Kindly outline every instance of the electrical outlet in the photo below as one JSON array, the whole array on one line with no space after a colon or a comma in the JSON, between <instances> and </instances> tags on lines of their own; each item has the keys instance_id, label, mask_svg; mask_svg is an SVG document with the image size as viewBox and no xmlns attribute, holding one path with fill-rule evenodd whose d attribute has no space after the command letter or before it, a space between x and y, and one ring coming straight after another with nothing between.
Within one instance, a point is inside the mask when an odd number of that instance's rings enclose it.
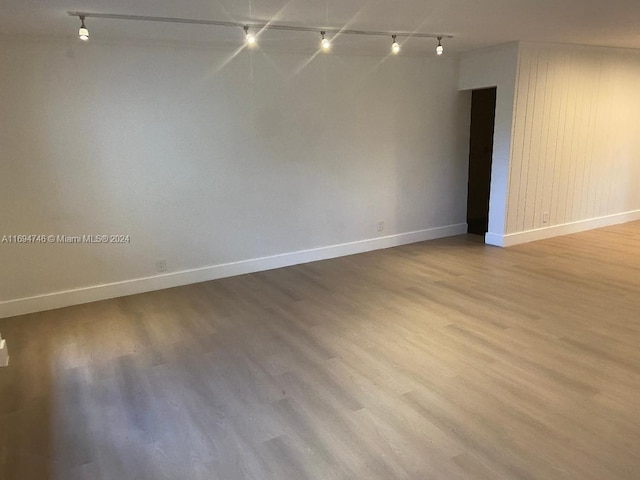
<instances>
[{"instance_id":1,"label":"electrical outlet","mask_svg":"<svg viewBox=\"0 0 640 480\"><path fill-rule=\"evenodd\" d=\"M549 221L549 212L543 212L542 217L542 222L544 223L548 223Z\"/></svg>"},{"instance_id":2,"label":"electrical outlet","mask_svg":"<svg viewBox=\"0 0 640 480\"><path fill-rule=\"evenodd\" d=\"M379 221L377 225L377 230L378 232L382 232L384 229L384 223L383 221Z\"/></svg>"},{"instance_id":3,"label":"electrical outlet","mask_svg":"<svg viewBox=\"0 0 640 480\"><path fill-rule=\"evenodd\" d=\"M162 273L167 271L167 267L166 260L158 260L156 263L156 268L157 272Z\"/></svg>"}]
</instances>

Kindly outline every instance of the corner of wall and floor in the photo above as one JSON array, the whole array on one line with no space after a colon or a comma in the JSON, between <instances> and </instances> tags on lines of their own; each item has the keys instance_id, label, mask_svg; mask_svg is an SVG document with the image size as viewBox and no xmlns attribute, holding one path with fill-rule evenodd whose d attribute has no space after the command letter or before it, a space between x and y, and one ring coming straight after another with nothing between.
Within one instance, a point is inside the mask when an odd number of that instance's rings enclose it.
<instances>
[{"instance_id":1,"label":"corner of wall and floor","mask_svg":"<svg viewBox=\"0 0 640 480\"><path fill-rule=\"evenodd\" d=\"M180 271L161 274L117 282L55 292L24 298L0 302L0 318L4 318L124 296L169 288L234 276L279 268L376 250L463 234L467 232L467 223L412 232L300 251Z\"/></svg>"}]
</instances>

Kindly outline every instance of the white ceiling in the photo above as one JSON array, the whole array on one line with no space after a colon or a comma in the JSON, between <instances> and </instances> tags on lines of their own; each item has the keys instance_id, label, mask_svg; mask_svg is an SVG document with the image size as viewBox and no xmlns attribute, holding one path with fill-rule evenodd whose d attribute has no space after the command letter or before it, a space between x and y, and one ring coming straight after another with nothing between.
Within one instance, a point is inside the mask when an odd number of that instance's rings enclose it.
<instances>
[{"instance_id":1,"label":"white ceiling","mask_svg":"<svg viewBox=\"0 0 640 480\"><path fill-rule=\"evenodd\" d=\"M76 35L79 19L68 17L67 11L79 11L219 20L276 22L317 27L364 29L391 31L396 30L451 34L456 37L446 42L447 52L457 52L516 40L553 42L640 48L640 0L326 0L78 0L2 0L0 7L0 34L10 36L41 35L71 38ZM221 27L165 24L102 19L87 19L93 42L135 40L233 45L241 40L242 31ZM315 49L319 40L313 34L270 31L260 37L261 48ZM389 38L343 36L333 43L336 50L376 53L381 48L388 49ZM403 52L411 53L432 52L435 45L434 40L412 39L403 45Z\"/></svg>"}]
</instances>

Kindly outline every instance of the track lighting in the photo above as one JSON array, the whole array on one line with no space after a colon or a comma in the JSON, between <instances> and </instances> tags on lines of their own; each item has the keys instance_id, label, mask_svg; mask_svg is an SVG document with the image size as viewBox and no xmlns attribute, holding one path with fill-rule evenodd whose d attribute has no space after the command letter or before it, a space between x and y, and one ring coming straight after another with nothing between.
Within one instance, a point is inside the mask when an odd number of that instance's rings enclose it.
<instances>
[{"instance_id":1,"label":"track lighting","mask_svg":"<svg viewBox=\"0 0 640 480\"><path fill-rule=\"evenodd\" d=\"M89 39L89 32L84 23L85 18L84 14L79 17L81 21L81 26L78 32L79 38L84 41L88 41Z\"/></svg>"},{"instance_id":2,"label":"track lighting","mask_svg":"<svg viewBox=\"0 0 640 480\"><path fill-rule=\"evenodd\" d=\"M244 26L245 36L245 41L248 47L253 48L256 44L256 39L255 35L249 32L249 28L248 26Z\"/></svg>"},{"instance_id":3,"label":"track lighting","mask_svg":"<svg viewBox=\"0 0 640 480\"><path fill-rule=\"evenodd\" d=\"M321 47L323 51L327 52L330 50L331 46L331 42L327 39L325 37L326 33L325 31L321 31Z\"/></svg>"},{"instance_id":4,"label":"track lighting","mask_svg":"<svg viewBox=\"0 0 640 480\"><path fill-rule=\"evenodd\" d=\"M391 54L396 55L400 53L401 47L397 40L398 36L408 38L438 38L436 52L438 56L443 55L444 51L442 44L442 38L454 38L450 35L410 31L401 31L394 33L389 31L358 30L343 28L332 28L282 24L271 22L267 23L259 22L253 22L241 23L233 21L214 20L191 18L133 15L117 13L107 13L68 11L68 15L79 18L82 24L78 32L79 38L84 41L89 40L89 31L85 25L85 18L135 21L144 22L170 23L190 25L204 25L221 27L240 28L244 30L246 47L254 49L257 45L257 35L264 30L273 30L295 32L310 32L321 34L321 40L320 47L323 52L329 52L331 48L331 39L339 35L380 36L392 36ZM331 38L326 38L328 33Z\"/></svg>"},{"instance_id":5,"label":"track lighting","mask_svg":"<svg viewBox=\"0 0 640 480\"><path fill-rule=\"evenodd\" d=\"M400 46L397 42L396 39L397 35L393 34L392 37L393 42L391 48L391 52L395 55L399 53L400 51Z\"/></svg>"}]
</instances>

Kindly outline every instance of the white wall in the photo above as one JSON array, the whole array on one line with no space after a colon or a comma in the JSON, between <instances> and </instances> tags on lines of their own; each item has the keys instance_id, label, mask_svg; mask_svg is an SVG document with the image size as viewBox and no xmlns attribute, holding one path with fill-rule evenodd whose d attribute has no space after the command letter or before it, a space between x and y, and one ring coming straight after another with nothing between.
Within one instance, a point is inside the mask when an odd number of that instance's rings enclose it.
<instances>
[{"instance_id":1,"label":"white wall","mask_svg":"<svg viewBox=\"0 0 640 480\"><path fill-rule=\"evenodd\" d=\"M640 218L640 136L638 126L638 113L640 109L640 51L604 48L534 44L520 44L519 65L514 116L513 137L505 244L513 244ZM543 212L549 212L549 224L542 223Z\"/></svg>"},{"instance_id":2,"label":"white wall","mask_svg":"<svg viewBox=\"0 0 640 480\"><path fill-rule=\"evenodd\" d=\"M518 59L518 43L512 43L465 53L461 58L460 63L459 90L470 90L497 87L496 108L489 213L489 230L486 236L487 243L496 244L496 239L501 239L505 231L506 209L508 194L509 173L512 141L514 101Z\"/></svg>"},{"instance_id":3,"label":"white wall","mask_svg":"<svg viewBox=\"0 0 640 480\"><path fill-rule=\"evenodd\" d=\"M233 53L210 48L66 43L51 40L33 41L0 41L0 234L129 234L129 245L28 245L0 244L0 317L359 251L465 231L466 187L470 95L457 92L458 60L441 58L383 58L376 56L318 56L313 60L298 54ZM155 265L158 259L166 259L170 275L158 276ZM377 222L384 221L384 232L377 232Z\"/></svg>"}]
</instances>

